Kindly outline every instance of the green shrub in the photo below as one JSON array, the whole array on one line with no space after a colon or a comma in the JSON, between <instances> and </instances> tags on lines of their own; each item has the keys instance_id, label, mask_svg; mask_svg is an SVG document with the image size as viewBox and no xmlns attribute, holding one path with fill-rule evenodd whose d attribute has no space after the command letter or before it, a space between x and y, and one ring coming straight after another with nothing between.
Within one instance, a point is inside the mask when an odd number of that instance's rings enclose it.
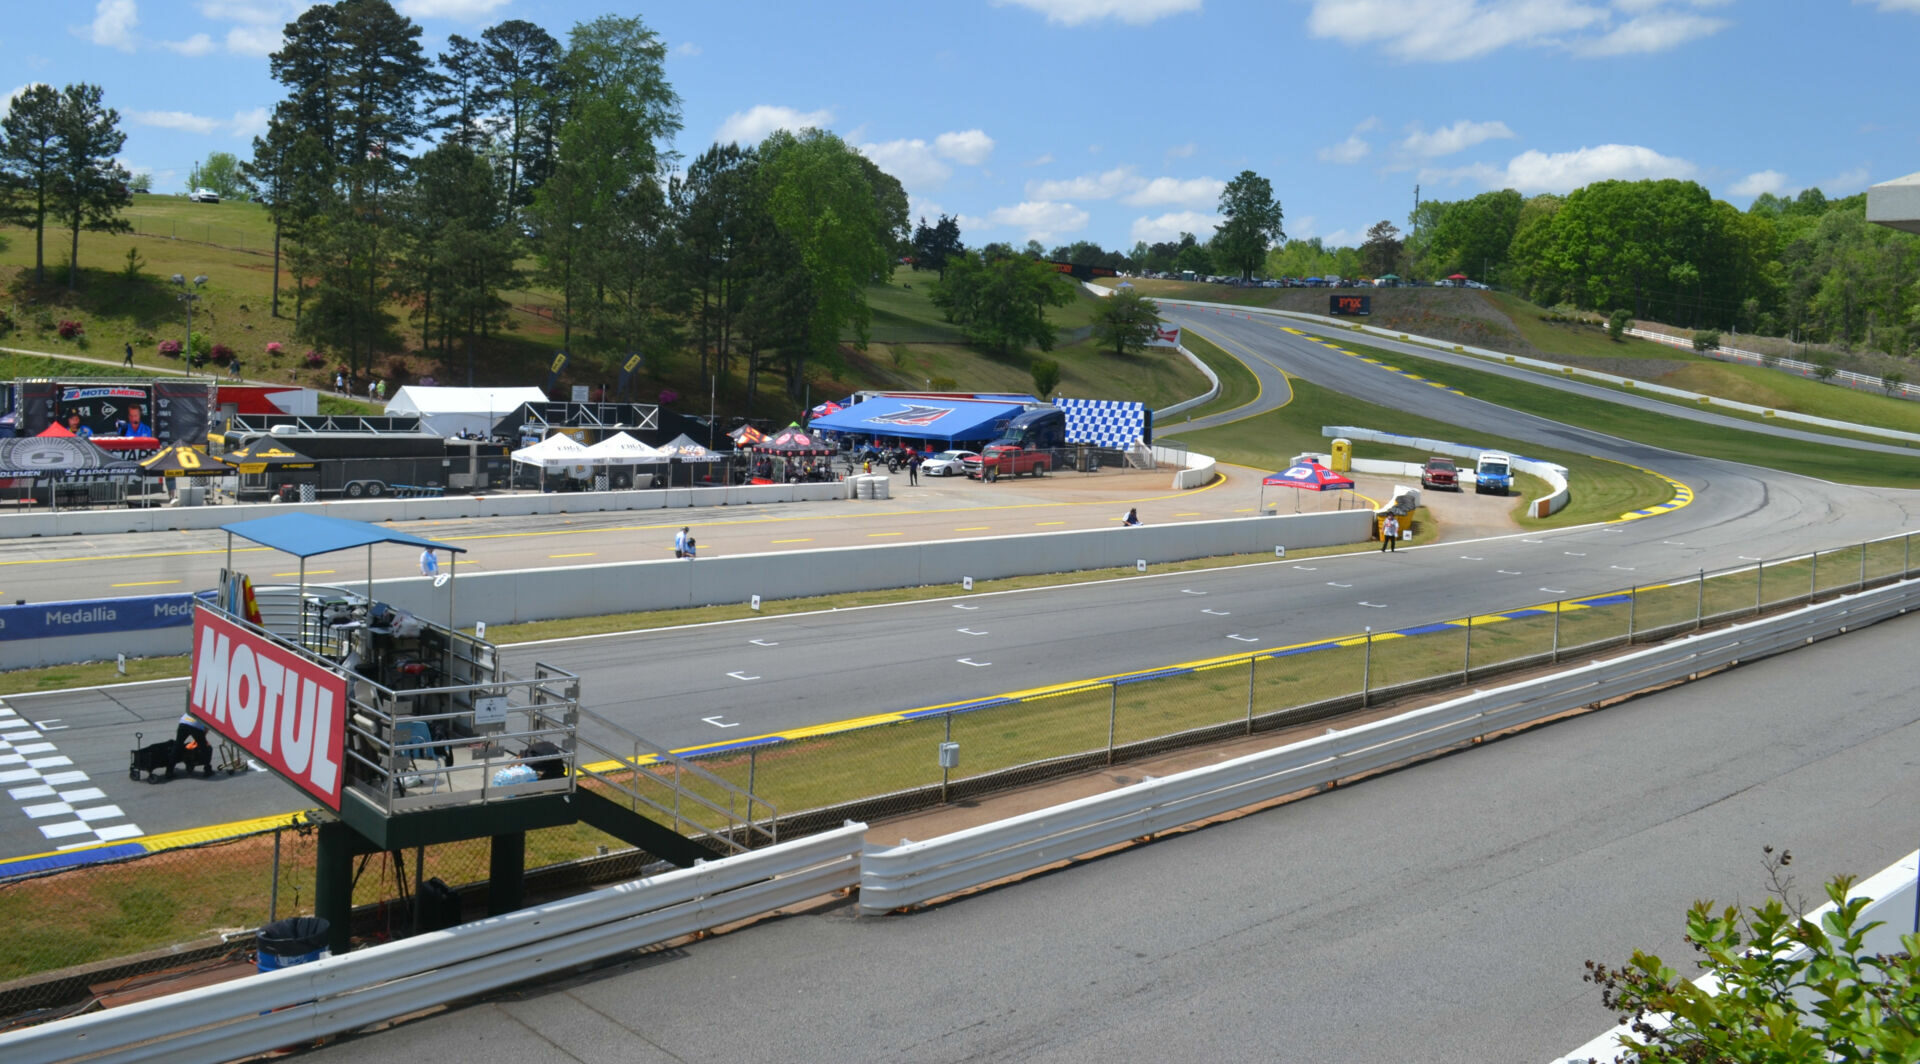
<instances>
[{"instance_id":1,"label":"green shrub","mask_svg":"<svg viewBox=\"0 0 1920 1064\"><path fill-rule=\"evenodd\" d=\"M1692 341L1693 349L1698 352L1709 352L1719 348L1721 341L1721 334L1716 330L1698 330L1693 334Z\"/></svg>"},{"instance_id":2,"label":"green shrub","mask_svg":"<svg viewBox=\"0 0 1920 1064\"><path fill-rule=\"evenodd\" d=\"M1624 309L1620 309L1613 312L1608 318L1607 327L1609 338L1615 342L1624 342L1624 334L1632 319L1630 312Z\"/></svg>"}]
</instances>

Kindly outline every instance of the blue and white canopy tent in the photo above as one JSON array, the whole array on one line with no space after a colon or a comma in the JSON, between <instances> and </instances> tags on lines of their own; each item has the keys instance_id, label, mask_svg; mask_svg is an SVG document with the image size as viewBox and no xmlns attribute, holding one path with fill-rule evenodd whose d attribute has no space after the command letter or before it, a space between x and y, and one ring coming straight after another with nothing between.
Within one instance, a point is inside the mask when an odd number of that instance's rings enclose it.
<instances>
[{"instance_id":1,"label":"blue and white canopy tent","mask_svg":"<svg viewBox=\"0 0 1920 1064\"><path fill-rule=\"evenodd\" d=\"M997 438L1006 424L1025 410L1025 403L929 396L877 396L812 420L809 427L817 431L938 441L950 445L963 442L985 442Z\"/></svg>"}]
</instances>

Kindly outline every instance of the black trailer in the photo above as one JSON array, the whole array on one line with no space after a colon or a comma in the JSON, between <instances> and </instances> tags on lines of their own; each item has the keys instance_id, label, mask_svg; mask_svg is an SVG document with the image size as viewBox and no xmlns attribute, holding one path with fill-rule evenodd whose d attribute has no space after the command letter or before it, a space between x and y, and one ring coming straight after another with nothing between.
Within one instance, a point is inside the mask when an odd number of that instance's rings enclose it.
<instances>
[{"instance_id":1,"label":"black trailer","mask_svg":"<svg viewBox=\"0 0 1920 1064\"><path fill-rule=\"evenodd\" d=\"M450 439L423 432L289 431L282 425L271 437L312 460L310 469L299 465L239 475L238 497L243 500L263 500L277 496L293 500L334 496L356 499L402 494L438 494L448 491L474 491L507 488L511 474L508 446L502 442ZM236 451L266 434L251 430L229 431L222 438L223 451Z\"/></svg>"}]
</instances>

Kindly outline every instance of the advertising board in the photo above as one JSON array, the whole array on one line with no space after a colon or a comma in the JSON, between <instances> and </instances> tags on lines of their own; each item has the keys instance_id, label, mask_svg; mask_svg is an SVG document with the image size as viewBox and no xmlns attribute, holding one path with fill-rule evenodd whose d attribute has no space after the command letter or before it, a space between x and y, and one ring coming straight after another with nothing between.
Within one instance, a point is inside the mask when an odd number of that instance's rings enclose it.
<instances>
[{"instance_id":1,"label":"advertising board","mask_svg":"<svg viewBox=\"0 0 1920 1064\"><path fill-rule=\"evenodd\" d=\"M188 710L264 765L331 810L341 809L347 694L345 677L301 656L264 635L202 608L195 610L192 673Z\"/></svg>"}]
</instances>

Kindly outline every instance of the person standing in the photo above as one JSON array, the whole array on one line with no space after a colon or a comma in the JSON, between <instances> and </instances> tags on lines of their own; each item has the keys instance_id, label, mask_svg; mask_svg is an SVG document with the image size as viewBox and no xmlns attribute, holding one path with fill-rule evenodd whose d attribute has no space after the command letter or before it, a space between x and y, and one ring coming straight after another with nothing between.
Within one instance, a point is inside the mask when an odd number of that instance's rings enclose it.
<instances>
[{"instance_id":1,"label":"person standing","mask_svg":"<svg viewBox=\"0 0 1920 1064\"><path fill-rule=\"evenodd\" d=\"M1397 552L1397 543L1400 533L1400 523L1397 515L1389 512L1384 518L1381 524L1382 545L1380 549L1384 552Z\"/></svg>"},{"instance_id":2,"label":"person standing","mask_svg":"<svg viewBox=\"0 0 1920 1064\"><path fill-rule=\"evenodd\" d=\"M1142 523L1137 513L1137 508L1130 508L1123 520L1123 527L1140 527Z\"/></svg>"},{"instance_id":3,"label":"person standing","mask_svg":"<svg viewBox=\"0 0 1920 1064\"><path fill-rule=\"evenodd\" d=\"M690 528L684 527L674 536L674 557L679 558L684 558L688 556L689 535Z\"/></svg>"},{"instance_id":4,"label":"person standing","mask_svg":"<svg viewBox=\"0 0 1920 1064\"><path fill-rule=\"evenodd\" d=\"M921 455L919 451L915 450L909 452L907 463L910 485L917 485L918 470L921 463Z\"/></svg>"},{"instance_id":5,"label":"person standing","mask_svg":"<svg viewBox=\"0 0 1920 1064\"><path fill-rule=\"evenodd\" d=\"M421 575L430 577L438 575L437 553L431 548L424 550L420 558L420 567Z\"/></svg>"},{"instance_id":6,"label":"person standing","mask_svg":"<svg viewBox=\"0 0 1920 1064\"><path fill-rule=\"evenodd\" d=\"M123 366L132 366L134 363L134 354L132 345L129 341L125 346L125 353L123 361Z\"/></svg>"}]
</instances>

